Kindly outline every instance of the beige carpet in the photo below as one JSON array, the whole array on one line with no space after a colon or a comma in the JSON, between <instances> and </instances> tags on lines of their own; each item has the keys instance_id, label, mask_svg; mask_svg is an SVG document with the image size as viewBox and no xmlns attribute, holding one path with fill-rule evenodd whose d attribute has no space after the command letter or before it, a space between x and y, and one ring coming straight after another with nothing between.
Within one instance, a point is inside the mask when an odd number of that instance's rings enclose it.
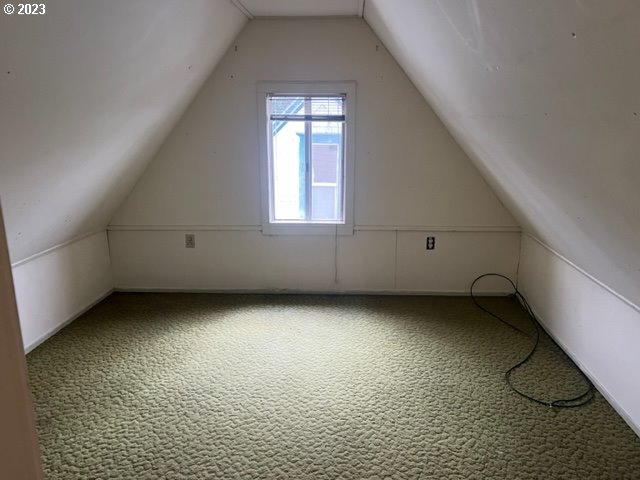
<instances>
[{"instance_id":1,"label":"beige carpet","mask_svg":"<svg viewBox=\"0 0 640 480\"><path fill-rule=\"evenodd\" d=\"M522 399L505 386L502 375L527 350L528 340L477 309L469 298L143 294L114 294L28 356L47 479L396 479L543 478L608 479L640 478L640 441L599 394L584 408L559 410L543 407ZM533 364L513 375L518 385L538 395L555 396L581 388L576 375L547 338ZM514 301L506 298L484 298L484 302L526 328L524 313Z\"/></svg>"}]
</instances>

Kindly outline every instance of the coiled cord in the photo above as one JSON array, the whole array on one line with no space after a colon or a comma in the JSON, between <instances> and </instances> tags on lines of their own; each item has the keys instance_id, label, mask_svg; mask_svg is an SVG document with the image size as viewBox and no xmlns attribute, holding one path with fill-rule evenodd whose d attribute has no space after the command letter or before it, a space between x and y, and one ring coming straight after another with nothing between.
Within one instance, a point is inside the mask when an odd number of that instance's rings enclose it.
<instances>
[{"instance_id":1,"label":"coiled cord","mask_svg":"<svg viewBox=\"0 0 640 480\"><path fill-rule=\"evenodd\" d=\"M483 311L519 333L528 337L533 340L532 347L523 359L514 365L505 372L504 376L506 384L515 392L519 395L532 402L549 407L564 408L573 408L582 406L593 400L595 388L592 383L580 369L570 360L573 367L579 374L586 386L585 390L581 393L575 396L568 398L562 398L548 401L536 398L516 388L511 381L511 377L512 373L527 363L534 355L539 345L540 339L540 327L539 323L526 299L518 289L513 281L509 278L501 274L493 273L488 273L479 276L472 283L470 289L470 296L475 305ZM513 289L513 294L525 309L528 317L534 329L534 333L528 333L507 321L503 318L481 305L474 294L474 288L479 281L487 277L497 277L508 281Z\"/></svg>"}]
</instances>

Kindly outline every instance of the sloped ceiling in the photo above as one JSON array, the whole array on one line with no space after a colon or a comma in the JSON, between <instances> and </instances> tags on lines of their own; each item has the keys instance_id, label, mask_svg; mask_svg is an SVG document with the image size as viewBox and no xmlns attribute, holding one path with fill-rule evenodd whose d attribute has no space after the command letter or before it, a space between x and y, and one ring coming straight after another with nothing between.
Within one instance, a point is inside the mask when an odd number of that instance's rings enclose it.
<instances>
[{"instance_id":1,"label":"sloped ceiling","mask_svg":"<svg viewBox=\"0 0 640 480\"><path fill-rule=\"evenodd\" d=\"M367 0L364 16L525 229L618 293L640 306L640 54L640 3L636 0L457 0Z\"/></svg>"},{"instance_id":2,"label":"sloped ceiling","mask_svg":"<svg viewBox=\"0 0 640 480\"><path fill-rule=\"evenodd\" d=\"M47 3L46 14L37 16L0 14L0 196L3 206L11 256L13 263L80 235L105 228L113 213L126 196L154 153L247 19L229 0L190 0L186 2L171 0L58 0Z\"/></svg>"}]
</instances>

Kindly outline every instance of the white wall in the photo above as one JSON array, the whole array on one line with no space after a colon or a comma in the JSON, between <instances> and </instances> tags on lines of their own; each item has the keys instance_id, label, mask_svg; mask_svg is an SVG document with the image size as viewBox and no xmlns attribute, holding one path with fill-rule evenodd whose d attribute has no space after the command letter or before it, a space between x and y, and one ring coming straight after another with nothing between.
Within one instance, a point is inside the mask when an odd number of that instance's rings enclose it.
<instances>
[{"instance_id":1,"label":"white wall","mask_svg":"<svg viewBox=\"0 0 640 480\"><path fill-rule=\"evenodd\" d=\"M640 308L626 301L559 255L525 233L523 237L518 287L525 295L544 327L594 382L598 388L635 431L640 436L640 375L637 367L640 363Z\"/></svg>"},{"instance_id":2,"label":"white wall","mask_svg":"<svg viewBox=\"0 0 640 480\"><path fill-rule=\"evenodd\" d=\"M62 245L14 265L12 269L23 340L26 352L32 349L110 293L113 288L108 242L106 232L102 231Z\"/></svg>"},{"instance_id":3,"label":"white wall","mask_svg":"<svg viewBox=\"0 0 640 480\"><path fill-rule=\"evenodd\" d=\"M520 234L516 232L454 232L356 231L353 236L263 236L260 231L160 231L110 230L109 235L116 287L126 290L172 290L291 291L467 294L472 278L490 271L501 272L515 279L519 250ZM184 234L196 232L196 249L184 249ZM503 292L504 284L485 282L483 292ZM434 251L425 251L426 235L436 235L437 247Z\"/></svg>"},{"instance_id":4,"label":"white wall","mask_svg":"<svg viewBox=\"0 0 640 480\"><path fill-rule=\"evenodd\" d=\"M117 288L262 289L412 291L466 291L475 274L494 269L514 276L518 253L518 226L375 35L361 19L282 19L251 21L241 33L160 150L125 203L112 219L109 232ZM335 238L327 237L266 237L257 231L261 220L256 83L263 80L357 81L355 185L355 236L338 238L338 285L334 281ZM423 239L430 230L440 233L436 251L426 256ZM198 231L195 251L184 251L184 231Z\"/></svg>"}]
</instances>

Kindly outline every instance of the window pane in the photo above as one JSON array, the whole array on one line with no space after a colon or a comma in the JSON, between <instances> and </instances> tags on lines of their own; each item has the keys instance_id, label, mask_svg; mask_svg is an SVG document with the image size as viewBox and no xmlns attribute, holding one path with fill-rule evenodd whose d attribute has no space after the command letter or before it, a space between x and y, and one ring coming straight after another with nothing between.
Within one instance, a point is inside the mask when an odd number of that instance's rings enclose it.
<instances>
[{"instance_id":1,"label":"window pane","mask_svg":"<svg viewBox=\"0 0 640 480\"><path fill-rule=\"evenodd\" d=\"M326 144L320 143L312 143L312 152L313 164L312 168L313 176L312 180L314 185L322 183L332 183L334 186L337 182L338 174L339 157L338 153L339 145L335 143Z\"/></svg>"},{"instance_id":2,"label":"window pane","mask_svg":"<svg viewBox=\"0 0 640 480\"><path fill-rule=\"evenodd\" d=\"M271 114L283 115L298 114L304 114L304 97L292 97L288 96L284 97L280 96L270 96L271 108Z\"/></svg>"},{"instance_id":3,"label":"window pane","mask_svg":"<svg viewBox=\"0 0 640 480\"><path fill-rule=\"evenodd\" d=\"M305 123L293 121L271 121L272 141L272 184L273 219L278 221L289 220L304 220L306 216L306 195L305 180L306 176L305 163Z\"/></svg>"},{"instance_id":4,"label":"window pane","mask_svg":"<svg viewBox=\"0 0 640 480\"><path fill-rule=\"evenodd\" d=\"M333 97L311 97L310 101L311 105L311 115L344 115L344 99L341 97Z\"/></svg>"},{"instance_id":5,"label":"window pane","mask_svg":"<svg viewBox=\"0 0 640 480\"><path fill-rule=\"evenodd\" d=\"M313 221L343 221L342 200L342 178L343 122L313 122L312 127L311 170L312 176L311 180L312 208L311 215Z\"/></svg>"},{"instance_id":6,"label":"window pane","mask_svg":"<svg viewBox=\"0 0 640 480\"><path fill-rule=\"evenodd\" d=\"M303 121L307 120L312 121L344 121L344 98L335 96L329 97L310 97L288 96L269 96L269 114L271 120L298 120Z\"/></svg>"},{"instance_id":7,"label":"window pane","mask_svg":"<svg viewBox=\"0 0 640 480\"><path fill-rule=\"evenodd\" d=\"M293 221L302 222L344 222L343 200L344 100L342 96L323 96L315 97L293 96L269 96L271 149L270 156L270 170L271 220L279 222Z\"/></svg>"}]
</instances>

